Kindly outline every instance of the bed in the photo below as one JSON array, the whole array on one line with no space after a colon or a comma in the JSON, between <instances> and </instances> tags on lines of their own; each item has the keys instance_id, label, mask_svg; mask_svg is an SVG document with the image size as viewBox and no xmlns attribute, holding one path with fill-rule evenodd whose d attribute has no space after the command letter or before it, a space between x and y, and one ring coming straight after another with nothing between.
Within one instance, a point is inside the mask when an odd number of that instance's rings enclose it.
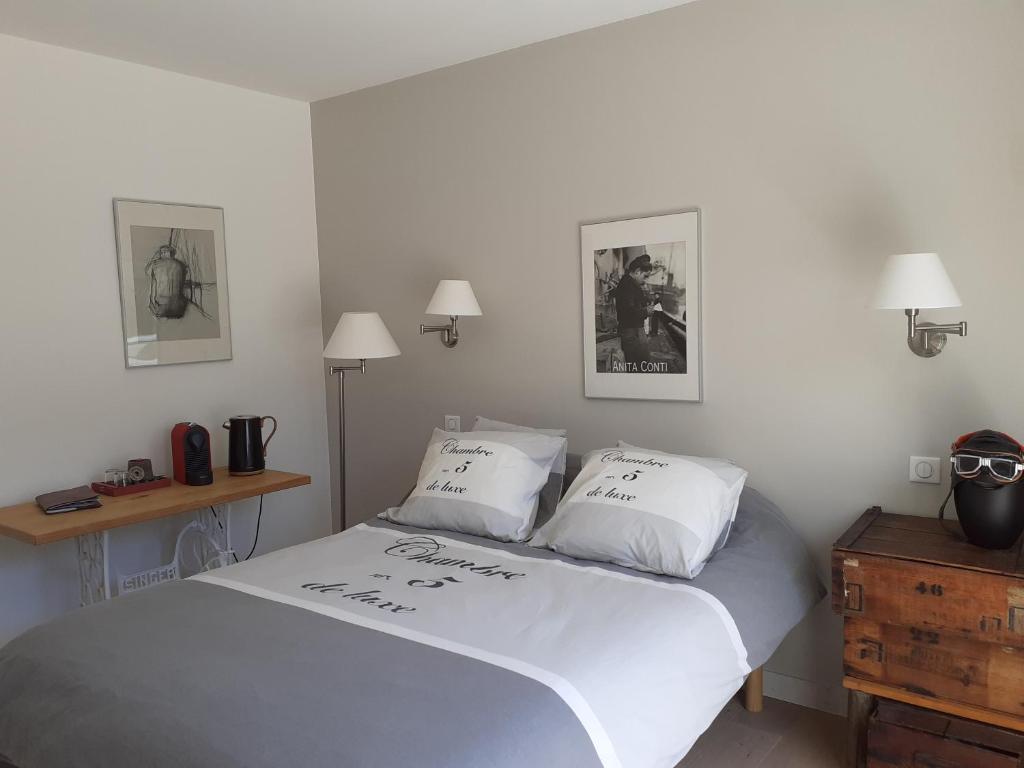
<instances>
[{"instance_id":1,"label":"bed","mask_svg":"<svg viewBox=\"0 0 1024 768\"><path fill-rule=\"evenodd\" d=\"M670 768L680 759L733 695L825 592L804 546L777 508L755 490L747 488L727 544L693 581L647 575L610 565L584 562L528 546L374 521L330 537L79 610L29 631L0 650L0 762L17 768L163 766L308 766L499 768L532 765L615 768Z\"/></svg>"}]
</instances>

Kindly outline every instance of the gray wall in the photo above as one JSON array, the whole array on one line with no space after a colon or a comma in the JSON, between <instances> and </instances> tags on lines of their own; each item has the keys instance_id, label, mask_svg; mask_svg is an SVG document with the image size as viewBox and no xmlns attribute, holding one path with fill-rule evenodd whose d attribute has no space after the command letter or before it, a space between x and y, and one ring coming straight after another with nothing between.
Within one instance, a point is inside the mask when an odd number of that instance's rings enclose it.
<instances>
[{"instance_id":1,"label":"gray wall","mask_svg":"<svg viewBox=\"0 0 1024 768\"><path fill-rule=\"evenodd\" d=\"M895 511L935 514L943 490L907 483L909 454L944 455L953 436L988 424L1024 436L1023 371L1015 339L1024 277L1024 197L1023 2L707 0L311 105L324 328L328 334L344 310L379 310L404 351L401 358L371 362L366 375L349 379L350 517L366 518L397 499L412 484L429 430L447 413L487 416L537 425L568 427L575 452L607 445L620 438L657 448L734 458L751 471L750 482L781 504L813 550L825 575L830 544L866 506L877 503ZM704 210L705 404L589 400L583 398L578 223L695 206ZM918 359L905 347L903 315L867 309L884 255L911 250L940 251L965 303L964 309L931 312L931 320L968 319L972 331L934 360ZM768 683L780 695L835 707L841 642L837 622L823 605L774 658ZM434 284L443 277L471 279L486 314L461 323L464 339L454 351L416 331Z\"/></svg>"}]
</instances>

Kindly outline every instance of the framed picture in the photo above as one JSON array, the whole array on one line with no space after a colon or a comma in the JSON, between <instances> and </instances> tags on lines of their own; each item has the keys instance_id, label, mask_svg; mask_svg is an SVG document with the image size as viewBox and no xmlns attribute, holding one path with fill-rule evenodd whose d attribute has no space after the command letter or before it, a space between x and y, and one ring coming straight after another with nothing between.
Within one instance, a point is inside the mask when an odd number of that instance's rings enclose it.
<instances>
[{"instance_id":1,"label":"framed picture","mask_svg":"<svg viewBox=\"0 0 1024 768\"><path fill-rule=\"evenodd\" d=\"M585 391L586 397L691 401L702 402L701 361L701 276L700 213L697 208L665 215L581 225L580 233L583 300Z\"/></svg>"},{"instance_id":2,"label":"framed picture","mask_svg":"<svg viewBox=\"0 0 1024 768\"><path fill-rule=\"evenodd\" d=\"M126 368L231 359L231 346L223 208L121 199L114 199L114 215Z\"/></svg>"}]
</instances>

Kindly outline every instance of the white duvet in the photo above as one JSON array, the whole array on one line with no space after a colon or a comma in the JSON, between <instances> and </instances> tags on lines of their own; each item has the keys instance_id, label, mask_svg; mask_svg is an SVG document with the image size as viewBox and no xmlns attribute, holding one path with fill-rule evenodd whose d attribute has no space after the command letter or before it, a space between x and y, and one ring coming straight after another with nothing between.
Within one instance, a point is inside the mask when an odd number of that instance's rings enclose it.
<instances>
[{"instance_id":1,"label":"white duvet","mask_svg":"<svg viewBox=\"0 0 1024 768\"><path fill-rule=\"evenodd\" d=\"M750 670L745 650L733 620L721 603L709 593L682 583L669 583L553 560L522 556L445 537L360 525L345 533L273 553L245 563L194 578L461 654L526 675L554 690L577 715L605 767L654 768L674 766L737 690Z\"/></svg>"}]
</instances>

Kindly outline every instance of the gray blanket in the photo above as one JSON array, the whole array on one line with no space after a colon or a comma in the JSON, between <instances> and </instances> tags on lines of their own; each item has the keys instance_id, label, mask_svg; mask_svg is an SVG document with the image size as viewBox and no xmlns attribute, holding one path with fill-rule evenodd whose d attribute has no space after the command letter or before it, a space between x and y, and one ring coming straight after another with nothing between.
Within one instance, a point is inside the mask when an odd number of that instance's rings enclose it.
<instances>
[{"instance_id":1,"label":"gray blanket","mask_svg":"<svg viewBox=\"0 0 1024 768\"><path fill-rule=\"evenodd\" d=\"M583 768L600 765L587 734L558 694L534 680L484 662L218 586L188 581L167 584L74 612L28 632L0 649L0 754L19 768L86 767L288 766L461 768L566 765ZM789 631L824 594L805 549L777 509L755 491L746 490L728 544L691 583L715 595L733 615L754 667L762 665ZM454 534L445 535L540 558L562 558L553 553Z\"/></svg>"}]
</instances>

